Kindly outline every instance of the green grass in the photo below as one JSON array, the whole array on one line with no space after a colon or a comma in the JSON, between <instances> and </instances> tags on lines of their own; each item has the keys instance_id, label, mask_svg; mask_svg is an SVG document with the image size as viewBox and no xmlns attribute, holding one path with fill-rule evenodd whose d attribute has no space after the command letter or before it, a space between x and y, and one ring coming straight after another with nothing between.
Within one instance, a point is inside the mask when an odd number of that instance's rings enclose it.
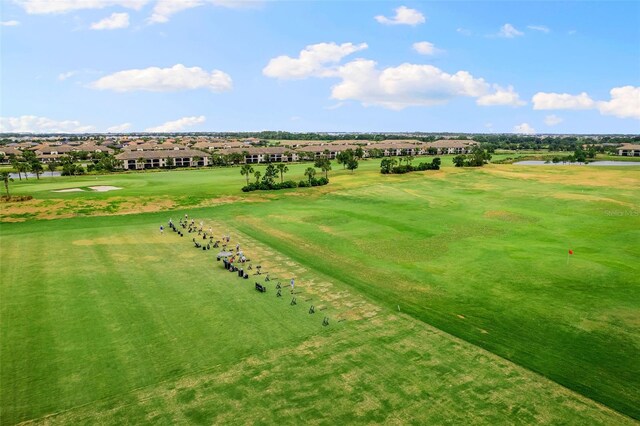
<instances>
[{"instance_id":1,"label":"green grass","mask_svg":"<svg viewBox=\"0 0 640 426\"><path fill-rule=\"evenodd\" d=\"M639 226L640 173L624 168L593 168L494 166L480 170L453 169L399 176L380 176L375 162L369 160L354 174L336 169L328 187L243 195L238 190L244 180L237 169L137 174L17 183L16 193L31 194L58 210L60 201L80 200L88 210L98 201L116 204L129 197L139 203L165 197L189 209L158 213L36 221L0 225L2 268L0 291L0 423L11 424L32 419L57 423L244 423L357 422L509 424L520 423L620 424L634 421L586 398L601 402L629 416L639 418L638 322L640 237ZM299 305L275 297L272 281L268 294L258 294L249 283L221 269L211 253L193 249L189 238L157 233L158 225L186 213L212 223L218 234L229 233L277 279L297 278ZM55 194L53 188L95 185L118 185L125 189L109 193ZM233 197L233 202L195 209L203 200ZM311 302L324 309L313 315L306 313ZM290 174L301 174L305 165L295 165ZM320 325L324 315L330 316L330 327ZM567 249L575 251L567 264Z\"/></svg>"}]
</instances>

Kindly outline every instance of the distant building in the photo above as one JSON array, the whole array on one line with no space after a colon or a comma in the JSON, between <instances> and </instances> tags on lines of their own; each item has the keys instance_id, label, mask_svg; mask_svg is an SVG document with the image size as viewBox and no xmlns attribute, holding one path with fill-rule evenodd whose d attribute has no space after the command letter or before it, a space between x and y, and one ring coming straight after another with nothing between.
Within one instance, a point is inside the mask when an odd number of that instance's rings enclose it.
<instances>
[{"instance_id":1,"label":"distant building","mask_svg":"<svg viewBox=\"0 0 640 426\"><path fill-rule=\"evenodd\" d=\"M436 154L440 155L445 154L466 154L470 153L473 148L479 144L472 140L458 140L448 139L446 140L440 140L430 143L426 144L426 148L432 148L436 149Z\"/></svg>"},{"instance_id":2,"label":"distant building","mask_svg":"<svg viewBox=\"0 0 640 426\"><path fill-rule=\"evenodd\" d=\"M627 144L629 143L621 145L618 149L618 155L622 156L635 157L640 157L640 144Z\"/></svg>"},{"instance_id":3,"label":"distant building","mask_svg":"<svg viewBox=\"0 0 640 426\"><path fill-rule=\"evenodd\" d=\"M136 170L167 167L200 167L209 165L209 159L206 154L200 151L189 149L173 149L171 150L151 150L143 151L129 150L116 155L116 159L122 161L122 167L126 170Z\"/></svg>"},{"instance_id":4,"label":"distant building","mask_svg":"<svg viewBox=\"0 0 640 426\"><path fill-rule=\"evenodd\" d=\"M4 146L0 146L0 164L8 164L10 161L10 157L13 156L20 156L22 155L22 151L14 147Z\"/></svg>"}]
</instances>

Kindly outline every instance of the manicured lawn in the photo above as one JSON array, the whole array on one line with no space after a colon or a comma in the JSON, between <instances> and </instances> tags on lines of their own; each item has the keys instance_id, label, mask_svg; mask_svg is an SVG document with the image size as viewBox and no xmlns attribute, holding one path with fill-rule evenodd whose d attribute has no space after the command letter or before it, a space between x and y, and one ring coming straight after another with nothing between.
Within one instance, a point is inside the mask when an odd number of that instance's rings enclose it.
<instances>
[{"instance_id":1,"label":"manicured lawn","mask_svg":"<svg viewBox=\"0 0 640 426\"><path fill-rule=\"evenodd\" d=\"M328 187L244 194L239 168L15 182L14 193L34 195L55 216L60 204L81 202L87 211L69 215L105 215L1 224L2 274L0 275L0 404L3 425L56 414L47 418L51 423L229 422L570 423L570 424L620 424L633 422L584 396L640 419L640 172L623 168L489 166L481 170L460 169L382 177L377 171L379 162L367 161L355 173L333 170ZM230 233L274 279L266 284L260 277L242 280L222 269L211 252L193 249L191 236L159 235L158 225L187 213L213 226L217 234ZM168 201L157 209L165 212L118 215L124 211L99 211L98 203L124 199L131 207L145 210L144 202ZM113 184L124 189L107 193L52 193L51 189ZM298 304L292 307L289 291L275 298L275 282L296 276ZM307 165L292 165L289 178L300 179ZM270 288L265 295L252 289L257 278ZM328 328L321 325L324 315L331 319ZM311 303L320 309L308 314Z\"/></svg>"}]
</instances>

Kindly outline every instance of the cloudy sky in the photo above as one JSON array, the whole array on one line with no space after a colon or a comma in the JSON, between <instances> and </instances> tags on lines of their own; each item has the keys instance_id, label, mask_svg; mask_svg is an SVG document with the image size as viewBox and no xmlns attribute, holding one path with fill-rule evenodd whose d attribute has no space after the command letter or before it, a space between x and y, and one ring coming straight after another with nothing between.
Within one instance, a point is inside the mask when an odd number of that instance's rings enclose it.
<instances>
[{"instance_id":1,"label":"cloudy sky","mask_svg":"<svg viewBox=\"0 0 640 426\"><path fill-rule=\"evenodd\" d=\"M164 0L1 0L0 131L67 132L288 130L293 131L417 131L548 133L640 133L640 2L552 1L530 2L511 1L475 2Z\"/></svg>"}]
</instances>

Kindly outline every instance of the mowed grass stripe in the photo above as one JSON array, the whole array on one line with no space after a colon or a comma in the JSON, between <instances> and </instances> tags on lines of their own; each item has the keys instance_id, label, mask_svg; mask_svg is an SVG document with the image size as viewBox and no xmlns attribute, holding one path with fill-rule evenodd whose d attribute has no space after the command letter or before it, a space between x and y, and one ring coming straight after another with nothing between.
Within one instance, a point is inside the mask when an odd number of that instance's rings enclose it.
<instances>
[{"instance_id":1,"label":"mowed grass stripe","mask_svg":"<svg viewBox=\"0 0 640 426\"><path fill-rule=\"evenodd\" d=\"M640 417L638 395L640 368L636 360L640 341L636 321L640 296L637 263L640 254L637 218L606 216L605 211L619 208L618 204L600 200L555 198L556 193L581 194L583 190L571 185L507 180L504 199L489 190L470 195L467 190L458 188L457 181L409 180L388 185L385 192L379 185L355 189L324 197L310 206L302 202L287 204L288 220L283 220L276 205L267 205L251 218L241 218L242 229L315 269L343 281L387 307L394 308L398 304L418 318L526 366L578 391L634 416ZM633 187L612 189L610 196L630 199L638 190ZM474 180L474 186L495 184L493 175L481 175ZM396 196L404 191L417 191L426 196L409 200ZM431 199L447 199L450 205L440 206L427 202ZM566 264L569 247L579 253ZM412 232L402 231L406 224L414 228ZM370 203L368 198L371 188L375 193Z\"/></svg>"},{"instance_id":2,"label":"mowed grass stripe","mask_svg":"<svg viewBox=\"0 0 640 426\"><path fill-rule=\"evenodd\" d=\"M222 270L212 253L193 249L191 241L168 234L160 237L154 225L141 232L137 225L109 229L101 227L75 230L52 230L44 236L48 245L40 252L31 248L41 245L43 234L37 233L1 238L5 262L23 267L3 268L2 317L2 392L3 422L12 423L58 411L219 364L232 363L243 357L279 345L286 345L320 329L320 323L311 324L305 315L296 316L278 306L255 298L252 282L240 281L237 276Z\"/></svg>"},{"instance_id":3,"label":"mowed grass stripe","mask_svg":"<svg viewBox=\"0 0 640 426\"><path fill-rule=\"evenodd\" d=\"M136 390L125 396L96 402L46 419L46 424L151 423L173 424L178 423L214 424L233 423L292 424L307 423L318 424L411 423L502 424L525 423L555 424L632 425L634 421L493 355L402 315L383 314L367 321L355 321L344 327L325 329L323 333L293 346L276 349L226 365Z\"/></svg>"}]
</instances>

